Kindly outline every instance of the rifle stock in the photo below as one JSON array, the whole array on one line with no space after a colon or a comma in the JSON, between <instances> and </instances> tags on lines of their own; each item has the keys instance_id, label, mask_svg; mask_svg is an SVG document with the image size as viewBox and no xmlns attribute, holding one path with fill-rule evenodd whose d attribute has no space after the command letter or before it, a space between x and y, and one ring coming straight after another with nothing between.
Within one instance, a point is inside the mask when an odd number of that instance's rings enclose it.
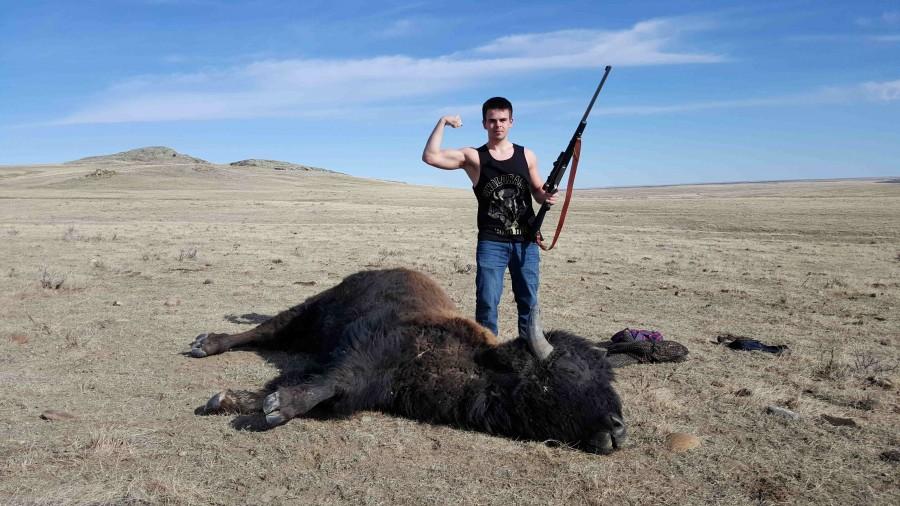
<instances>
[{"instance_id":1,"label":"rifle stock","mask_svg":"<svg viewBox=\"0 0 900 506\"><path fill-rule=\"evenodd\" d=\"M544 191L550 194L558 192L558 186L566 171L572 159L577 141L581 138L587 124L586 121L599 94L611 70L611 66L606 66L604 74L579 124L569 142L566 149L560 153L557 159L553 164L553 168L543 186ZM540 228L547 212L550 208L549 204L543 203L535 217L530 220L529 225L530 231L532 238L536 238L540 236Z\"/></svg>"}]
</instances>

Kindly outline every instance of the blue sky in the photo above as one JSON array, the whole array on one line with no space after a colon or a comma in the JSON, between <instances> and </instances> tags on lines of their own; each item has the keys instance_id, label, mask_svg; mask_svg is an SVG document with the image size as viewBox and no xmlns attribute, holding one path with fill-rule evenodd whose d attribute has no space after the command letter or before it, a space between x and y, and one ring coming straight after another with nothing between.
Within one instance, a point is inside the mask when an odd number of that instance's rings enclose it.
<instances>
[{"instance_id":1,"label":"blue sky","mask_svg":"<svg viewBox=\"0 0 900 506\"><path fill-rule=\"evenodd\" d=\"M515 106L512 140L535 150L544 176L572 133L607 63L614 68L589 120L577 187L727 181L900 175L900 1L669 1L447 2L151 0L0 1L0 164L52 163L150 145L168 145L181 152L222 163L248 158L271 158L324 167L360 176L459 187L469 184L462 172L444 172L424 165L419 158L428 135L441 114L461 113L466 126L446 133L445 146L478 146L486 139L480 124L480 104L489 96L505 95Z\"/></svg>"}]
</instances>

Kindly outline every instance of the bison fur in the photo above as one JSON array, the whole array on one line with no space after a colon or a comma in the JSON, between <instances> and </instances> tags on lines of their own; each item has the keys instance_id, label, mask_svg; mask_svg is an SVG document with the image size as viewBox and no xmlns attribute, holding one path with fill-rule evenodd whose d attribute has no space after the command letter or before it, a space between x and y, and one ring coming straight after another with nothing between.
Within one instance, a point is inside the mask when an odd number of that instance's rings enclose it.
<instances>
[{"instance_id":1,"label":"bison fur","mask_svg":"<svg viewBox=\"0 0 900 506\"><path fill-rule=\"evenodd\" d=\"M249 331L236 334L202 334L193 341L190 355L201 358L246 345L273 348L306 355L312 366L280 375L259 392L225 391L212 397L205 408L209 412L264 413L267 426L277 426L299 416L344 416L362 410L376 410L430 423L443 424L519 439L561 442L594 453L608 453L624 444L626 431L619 397L612 386L613 374L604 351L585 339L564 331L552 331L544 335L554 349L544 361L536 358L522 338L500 344L492 333L459 313L451 299L434 281L422 273L406 269L364 271L349 276L336 286L318 294Z\"/></svg>"}]
</instances>

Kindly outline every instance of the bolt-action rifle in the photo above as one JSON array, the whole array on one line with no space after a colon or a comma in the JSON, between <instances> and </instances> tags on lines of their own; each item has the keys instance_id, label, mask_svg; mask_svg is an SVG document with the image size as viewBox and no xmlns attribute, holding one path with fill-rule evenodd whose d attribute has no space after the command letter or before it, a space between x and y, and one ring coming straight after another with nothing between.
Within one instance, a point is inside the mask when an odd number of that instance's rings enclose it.
<instances>
[{"instance_id":1,"label":"bolt-action rifle","mask_svg":"<svg viewBox=\"0 0 900 506\"><path fill-rule=\"evenodd\" d=\"M580 141L584 130L587 125L586 121L599 94L611 70L611 66L606 66L604 74L588 106L565 151L561 152L554 164L549 176L543 186L543 190L549 194L557 193L559 184L567 169L574 155L577 160L580 149ZM544 217L550 206L544 202L536 215L529 222L529 228L533 237L544 249L548 250L552 248L543 246L543 239L540 230ZM564 218L572 188L567 189L568 193L560 220L560 224L557 229L557 238ZM575 168L573 165L573 177ZM572 180L570 177L570 187Z\"/></svg>"}]
</instances>

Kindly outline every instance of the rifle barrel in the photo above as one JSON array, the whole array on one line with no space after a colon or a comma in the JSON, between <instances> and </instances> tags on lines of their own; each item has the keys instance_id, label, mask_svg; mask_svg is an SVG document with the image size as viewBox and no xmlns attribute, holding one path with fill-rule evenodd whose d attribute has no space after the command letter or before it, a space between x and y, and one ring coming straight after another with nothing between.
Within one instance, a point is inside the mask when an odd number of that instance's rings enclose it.
<instances>
[{"instance_id":1,"label":"rifle barrel","mask_svg":"<svg viewBox=\"0 0 900 506\"><path fill-rule=\"evenodd\" d=\"M582 118L581 122L585 123L594 104L611 70L611 66L607 65L603 76Z\"/></svg>"}]
</instances>

